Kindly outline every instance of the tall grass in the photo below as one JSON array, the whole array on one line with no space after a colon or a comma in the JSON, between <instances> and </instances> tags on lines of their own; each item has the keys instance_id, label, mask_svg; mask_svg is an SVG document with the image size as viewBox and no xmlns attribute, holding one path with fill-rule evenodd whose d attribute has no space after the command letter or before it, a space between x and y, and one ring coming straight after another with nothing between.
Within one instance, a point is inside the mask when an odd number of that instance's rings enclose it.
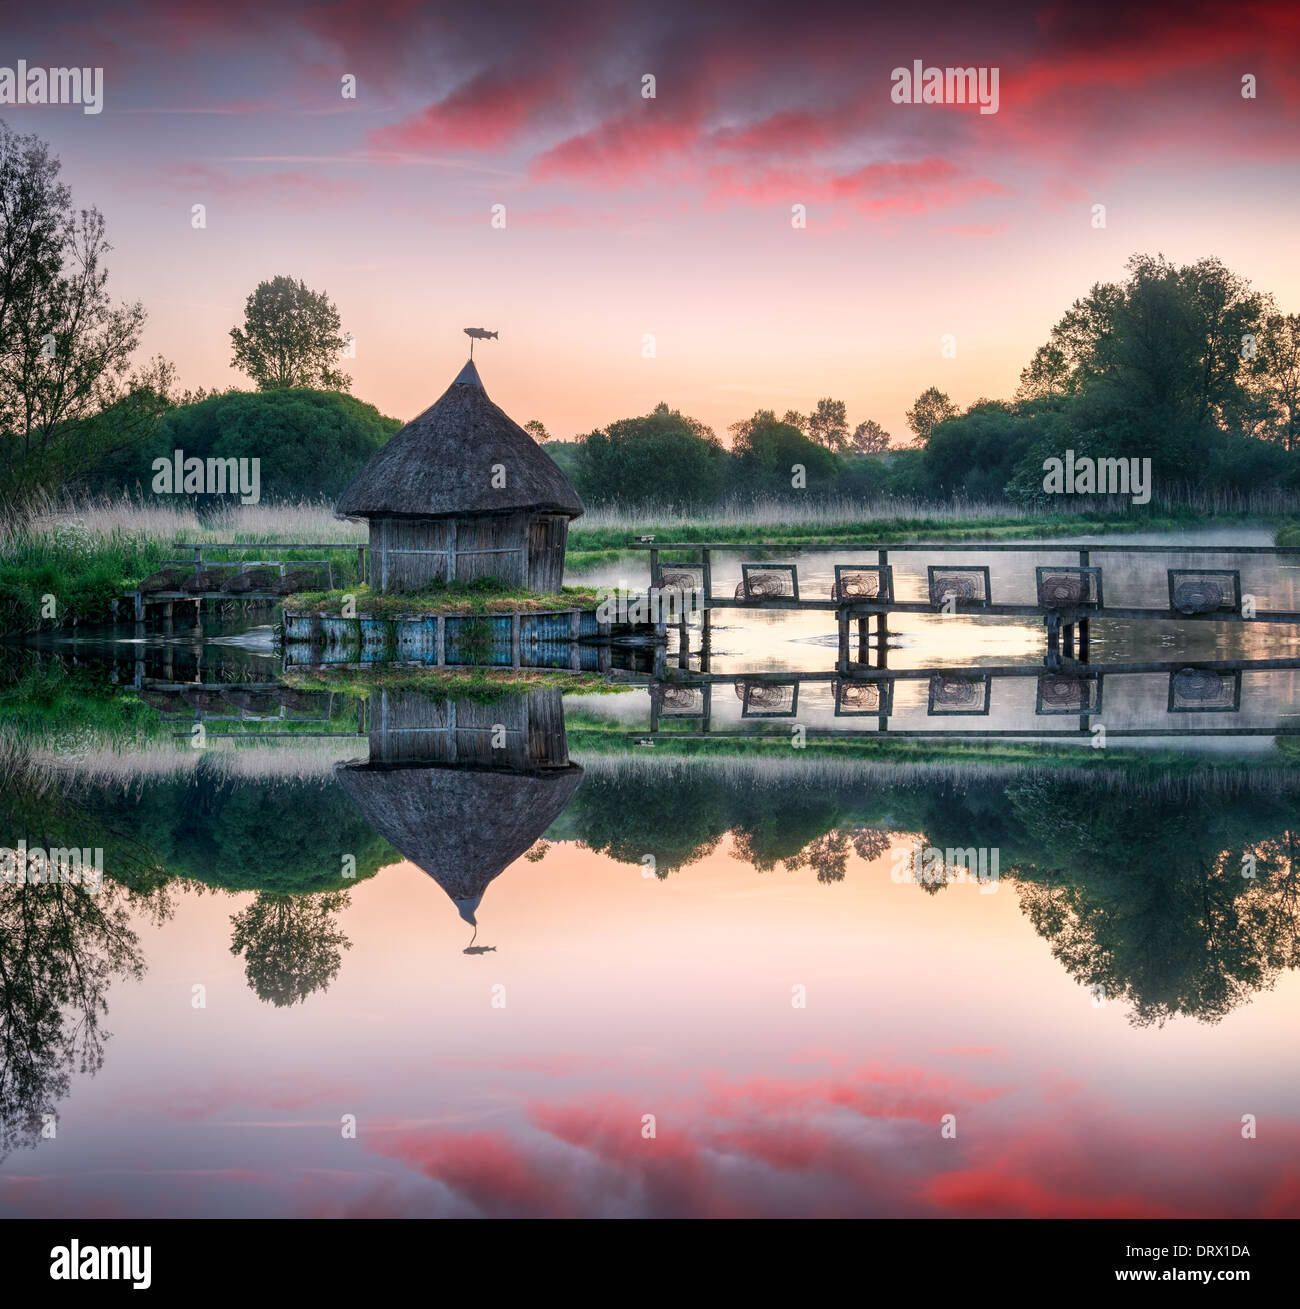
<instances>
[{"instance_id":1,"label":"tall grass","mask_svg":"<svg viewBox=\"0 0 1300 1309\"><path fill-rule=\"evenodd\" d=\"M279 542L346 545L366 541L366 524L336 520L331 505L321 502L292 505L231 505L201 516L187 501L167 502L124 495L80 500L45 495L0 518L0 634L8 635L79 622L102 622L110 619L113 603L175 554L176 541L274 545ZM342 550L332 562L339 582L356 574L355 558ZM311 557L311 551L283 551L284 559ZM213 561L240 556L214 551L208 557ZM54 612L50 617L46 597L52 597Z\"/></svg>"},{"instance_id":2,"label":"tall grass","mask_svg":"<svg viewBox=\"0 0 1300 1309\"><path fill-rule=\"evenodd\" d=\"M844 497L760 497L693 509L646 503L608 504L589 508L578 524L579 530L597 532L609 530L631 532L649 523L659 527L809 527L827 529L858 525L865 521L921 520L939 523L962 523L988 520L1037 521L1049 516L1006 501L971 501L936 504L896 498L859 499Z\"/></svg>"},{"instance_id":3,"label":"tall grass","mask_svg":"<svg viewBox=\"0 0 1300 1309\"><path fill-rule=\"evenodd\" d=\"M81 500L45 495L33 499L22 512L12 511L0 520L0 556L16 541L26 538L57 538L73 533L90 540L108 541L124 537L166 544L182 541L269 543L294 541L343 544L366 543L366 523L341 520L334 516L332 504L323 501L288 504L227 505L200 515L189 502L179 499L174 503L122 494Z\"/></svg>"}]
</instances>

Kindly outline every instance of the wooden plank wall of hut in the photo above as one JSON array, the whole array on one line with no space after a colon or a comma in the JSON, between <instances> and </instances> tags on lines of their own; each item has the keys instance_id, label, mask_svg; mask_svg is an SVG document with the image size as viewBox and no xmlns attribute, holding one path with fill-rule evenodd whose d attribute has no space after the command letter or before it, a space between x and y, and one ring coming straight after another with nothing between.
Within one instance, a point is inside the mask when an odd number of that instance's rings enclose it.
<instances>
[{"instance_id":1,"label":"wooden plank wall of hut","mask_svg":"<svg viewBox=\"0 0 1300 1309\"><path fill-rule=\"evenodd\" d=\"M380 592L416 590L433 582L446 580L448 557L448 521L432 519L425 520L377 517L370 520L369 582L372 589Z\"/></svg>"},{"instance_id":2,"label":"wooden plank wall of hut","mask_svg":"<svg viewBox=\"0 0 1300 1309\"><path fill-rule=\"evenodd\" d=\"M569 764L562 697L559 688L546 688L529 692L527 699L528 735L528 756L533 765L561 767Z\"/></svg>"},{"instance_id":3,"label":"wooden plank wall of hut","mask_svg":"<svg viewBox=\"0 0 1300 1309\"><path fill-rule=\"evenodd\" d=\"M525 768L529 766L530 723L526 701L520 696L486 704L467 699L456 700L412 691L381 689L371 697L369 733L371 763L439 762ZM494 734L505 743L494 749Z\"/></svg>"},{"instance_id":4,"label":"wooden plank wall of hut","mask_svg":"<svg viewBox=\"0 0 1300 1309\"><path fill-rule=\"evenodd\" d=\"M526 550L528 542L528 519L524 513L467 518L456 521L455 579L466 583L479 578L494 577L505 585L521 587L527 584Z\"/></svg>"},{"instance_id":5,"label":"wooden plank wall of hut","mask_svg":"<svg viewBox=\"0 0 1300 1309\"><path fill-rule=\"evenodd\" d=\"M564 560L567 546L568 520L564 515L536 515L531 518L528 530L528 588L536 593L558 593L563 584Z\"/></svg>"},{"instance_id":6,"label":"wooden plank wall of hut","mask_svg":"<svg viewBox=\"0 0 1300 1309\"><path fill-rule=\"evenodd\" d=\"M411 591L450 579L463 582L491 576L510 586L525 586L528 574L525 552L528 542L528 517L521 514L444 519L371 518L370 523L370 553L369 580L371 588L382 592Z\"/></svg>"}]
</instances>

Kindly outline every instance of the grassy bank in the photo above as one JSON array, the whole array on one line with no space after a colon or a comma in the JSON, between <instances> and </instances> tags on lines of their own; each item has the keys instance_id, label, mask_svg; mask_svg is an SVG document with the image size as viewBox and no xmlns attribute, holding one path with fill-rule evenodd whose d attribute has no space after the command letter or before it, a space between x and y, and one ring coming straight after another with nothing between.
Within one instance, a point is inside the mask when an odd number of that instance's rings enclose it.
<instances>
[{"instance_id":1,"label":"grassy bank","mask_svg":"<svg viewBox=\"0 0 1300 1309\"><path fill-rule=\"evenodd\" d=\"M812 730L804 747L792 750L789 735L777 732L755 733L739 737L685 737L675 740L670 733L656 733L653 747L637 747L638 728L610 723L572 711L565 714L570 753L630 759L649 769L666 762L735 760L744 767L758 759L799 772L809 760L898 764L968 766L977 769L1000 767L1060 768L1101 776L1120 768L1132 776L1189 781L1220 767L1253 774L1294 773L1300 749L1285 738L1278 741L1272 753L1218 754L1212 757L1192 751L1109 746L1103 751L1091 749L1088 742L980 740L952 741L892 739L865 732L860 736L818 740Z\"/></svg>"},{"instance_id":2,"label":"grassy bank","mask_svg":"<svg viewBox=\"0 0 1300 1309\"><path fill-rule=\"evenodd\" d=\"M373 593L367 585L316 592L298 593L285 598L283 605L286 612L338 615L346 598L351 597L355 603L355 617L384 618L416 617L430 614L469 615L596 608L604 594L591 588L567 587L556 593L540 594L500 586L484 578L482 582L434 586L420 591L388 594Z\"/></svg>"},{"instance_id":3,"label":"grassy bank","mask_svg":"<svg viewBox=\"0 0 1300 1309\"><path fill-rule=\"evenodd\" d=\"M462 670L386 664L312 669L287 670L280 677L286 685L302 690L327 690L364 697L379 689L410 689L428 693L489 702L526 691L545 688L556 688L573 695L619 693L630 688L612 682L600 674L567 672L562 670L507 670L468 668Z\"/></svg>"},{"instance_id":4,"label":"grassy bank","mask_svg":"<svg viewBox=\"0 0 1300 1309\"><path fill-rule=\"evenodd\" d=\"M0 636L11 636L110 620L112 602L159 568L165 559L186 557L174 547L177 541L275 546L276 542L365 543L365 525L337 520L328 504L232 506L202 518L181 499L174 505L123 497L79 502L45 500L28 507L27 513L0 520ZM345 583L358 575L354 551L329 551L336 579ZM236 561L249 557L239 551L205 551L207 562ZM278 550L275 557L288 560L320 557L320 552Z\"/></svg>"}]
</instances>

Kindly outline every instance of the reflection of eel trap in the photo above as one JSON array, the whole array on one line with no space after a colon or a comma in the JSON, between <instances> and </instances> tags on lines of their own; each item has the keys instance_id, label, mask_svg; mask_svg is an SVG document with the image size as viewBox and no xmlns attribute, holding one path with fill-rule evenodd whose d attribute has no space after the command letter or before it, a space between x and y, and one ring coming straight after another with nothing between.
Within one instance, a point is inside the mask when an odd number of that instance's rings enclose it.
<instances>
[{"instance_id":1,"label":"reflection of eel trap","mask_svg":"<svg viewBox=\"0 0 1300 1309\"><path fill-rule=\"evenodd\" d=\"M788 597L798 600L798 587L796 567L792 565L758 565L742 564L742 580L736 587L734 599L752 601Z\"/></svg>"},{"instance_id":2,"label":"reflection of eel trap","mask_svg":"<svg viewBox=\"0 0 1300 1309\"><path fill-rule=\"evenodd\" d=\"M845 679L837 679L834 684L835 704L835 716L879 716L888 715L892 712L893 682L889 680L857 681Z\"/></svg>"},{"instance_id":3,"label":"reflection of eel trap","mask_svg":"<svg viewBox=\"0 0 1300 1309\"><path fill-rule=\"evenodd\" d=\"M1078 714L1099 712L1101 705L1101 682L1099 677L1085 678L1062 673L1048 672L1038 676L1036 714Z\"/></svg>"},{"instance_id":4,"label":"reflection of eel trap","mask_svg":"<svg viewBox=\"0 0 1300 1309\"><path fill-rule=\"evenodd\" d=\"M933 714L985 714L989 713L990 685L989 677L961 677L944 674L934 674L930 678L928 713Z\"/></svg>"},{"instance_id":5,"label":"reflection of eel trap","mask_svg":"<svg viewBox=\"0 0 1300 1309\"><path fill-rule=\"evenodd\" d=\"M742 717L778 717L791 716L796 713L798 701L798 683L751 682L745 679L737 679L734 684L735 693L742 703Z\"/></svg>"},{"instance_id":6,"label":"reflection of eel trap","mask_svg":"<svg viewBox=\"0 0 1300 1309\"><path fill-rule=\"evenodd\" d=\"M1188 667L1171 674L1169 686L1167 707L1169 712L1236 712L1240 709L1241 671L1220 672L1213 670Z\"/></svg>"},{"instance_id":7,"label":"reflection of eel trap","mask_svg":"<svg viewBox=\"0 0 1300 1309\"><path fill-rule=\"evenodd\" d=\"M664 716L675 716L688 717L701 716L704 711L704 692L702 687L696 686L667 684L654 687L652 692L659 711Z\"/></svg>"}]
</instances>

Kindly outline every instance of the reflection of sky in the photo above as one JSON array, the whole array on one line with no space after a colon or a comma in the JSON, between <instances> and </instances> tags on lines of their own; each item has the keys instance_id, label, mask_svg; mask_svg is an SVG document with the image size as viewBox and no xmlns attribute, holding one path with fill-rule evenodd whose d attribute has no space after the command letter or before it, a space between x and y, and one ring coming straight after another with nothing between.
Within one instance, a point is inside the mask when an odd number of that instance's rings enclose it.
<instances>
[{"instance_id":1,"label":"reflection of sky","mask_svg":"<svg viewBox=\"0 0 1300 1309\"><path fill-rule=\"evenodd\" d=\"M1097 1009L1023 917L1011 883L989 896L966 884L931 895L891 881L889 854L868 865L851 856L846 881L820 886L811 871L759 873L731 858L729 842L662 882L569 843L554 844L541 863L517 862L487 890L479 939L497 952L465 957L466 931L442 892L408 863L358 885L341 923L353 944L332 987L290 1010L259 1003L229 949L231 915L247 897L182 895L170 925L141 929L150 966L142 984L120 984L110 996L108 1058L96 1079L78 1078L60 1110L58 1138L0 1165L0 1214L755 1214L1300 1215L1294 1026L1300 1011L1300 979L1289 973L1212 1027L1181 1018L1160 1029L1133 1029L1121 1003ZM357 1114L358 1140L341 1139L340 1117ZM1244 1113L1258 1115L1258 1140L1240 1138ZM940 1139L942 1115L956 1114L957 1139ZM190 1008L194 983L207 986L207 1008ZM656 1115L656 1139L641 1138L642 1114ZM793 986L806 987L807 1008L791 1007ZM505 987L506 1008L491 1007L495 985Z\"/></svg>"}]
</instances>

